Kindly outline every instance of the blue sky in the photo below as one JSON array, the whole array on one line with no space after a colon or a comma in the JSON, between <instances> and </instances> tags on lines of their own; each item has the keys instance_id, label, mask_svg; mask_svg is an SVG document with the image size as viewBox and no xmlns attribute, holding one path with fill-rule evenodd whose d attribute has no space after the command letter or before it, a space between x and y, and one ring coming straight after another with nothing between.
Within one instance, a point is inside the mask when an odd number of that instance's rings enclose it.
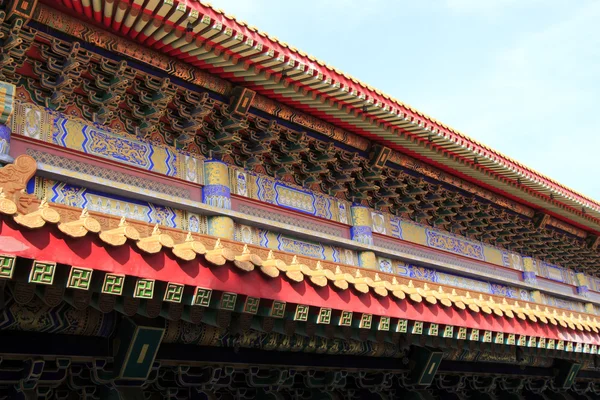
<instances>
[{"instance_id":1,"label":"blue sky","mask_svg":"<svg viewBox=\"0 0 600 400\"><path fill-rule=\"evenodd\" d=\"M600 182L595 171L600 165L600 2L591 0L327 0L212 0L211 4L340 69L558 181L600 201Z\"/></svg>"}]
</instances>

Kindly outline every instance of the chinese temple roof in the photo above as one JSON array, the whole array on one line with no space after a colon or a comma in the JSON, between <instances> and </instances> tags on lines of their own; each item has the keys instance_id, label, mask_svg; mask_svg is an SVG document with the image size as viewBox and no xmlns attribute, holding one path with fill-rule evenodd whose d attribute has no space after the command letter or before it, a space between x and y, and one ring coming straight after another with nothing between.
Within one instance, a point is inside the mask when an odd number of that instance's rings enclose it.
<instances>
[{"instance_id":1,"label":"chinese temple roof","mask_svg":"<svg viewBox=\"0 0 600 400\"><path fill-rule=\"evenodd\" d=\"M76 1L63 2L68 11L77 13L79 18L91 19L104 28L128 37L144 45L177 58L233 82L238 83L360 135L369 137L392 148L416 157L478 184L596 231L600 222L600 203L580 194L450 127L341 71L205 3L194 1L153 1L132 0L89 2ZM56 7L55 1L41 0L46 4Z\"/></svg>"},{"instance_id":2,"label":"chinese temple roof","mask_svg":"<svg viewBox=\"0 0 600 400\"><path fill-rule=\"evenodd\" d=\"M600 203L513 159L450 126L356 78L339 69L292 46L267 33L262 32L220 9L213 7L210 3L186 0L186 6L201 13L205 14L251 39L283 55L299 68L303 64L309 72L325 81L332 87L338 88L350 97L361 98L370 109L364 117L377 117L387 121L387 116L378 114L379 110L398 115L411 122L416 122L425 130L449 142L439 144L452 152L465 156L481 157L478 161L497 173L501 171L503 175L510 179L530 179L530 184L524 183L524 185L547 195L553 194L562 196L580 206L587 207L595 211L600 211ZM348 99L343 102L349 105L354 103ZM354 105L353 107L358 113L360 105ZM452 144L463 149L453 148ZM174 25L175 30L180 28Z\"/></svg>"},{"instance_id":3,"label":"chinese temple roof","mask_svg":"<svg viewBox=\"0 0 600 400\"><path fill-rule=\"evenodd\" d=\"M431 285L386 273L366 270L354 267L239 243L229 240L168 228L160 229L150 224L62 205L47 203L21 191L24 185L36 171L36 161L29 156L21 155L12 164L0 169L1 186L0 199L0 232L4 238L0 250L10 252L21 258L88 269L142 277L146 280L167 282L178 287L205 285L215 290L240 292L246 295L314 306L326 306L346 311L378 314L393 318L410 315L423 321L451 324L477 329L486 329L513 334L524 334L557 340L569 338L590 344L598 344L599 321L595 315L570 311L529 302L455 288L440 284ZM368 297L370 301L360 301L354 296L344 295L351 289ZM5 277L13 277L12 268Z\"/></svg>"}]
</instances>

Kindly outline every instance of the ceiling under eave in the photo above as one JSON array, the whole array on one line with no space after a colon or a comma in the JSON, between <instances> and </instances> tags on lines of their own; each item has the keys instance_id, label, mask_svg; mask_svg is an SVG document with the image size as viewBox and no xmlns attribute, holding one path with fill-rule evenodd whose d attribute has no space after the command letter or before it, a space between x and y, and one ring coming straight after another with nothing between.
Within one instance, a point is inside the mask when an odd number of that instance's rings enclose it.
<instances>
[{"instance_id":1,"label":"ceiling under eave","mask_svg":"<svg viewBox=\"0 0 600 400\"><path fill-rule=\"evenodd\" d=\"M124 0L40 0L45 4L66 10L82 19L88 19L107 30L118 34L226 79L240 84L351 131L386 144L502 194L521 201L596 232L600 232L600 203L585 197L443 124L276 39L260 32L210 6L196 1Z\"/></svg>"}]
</instances>

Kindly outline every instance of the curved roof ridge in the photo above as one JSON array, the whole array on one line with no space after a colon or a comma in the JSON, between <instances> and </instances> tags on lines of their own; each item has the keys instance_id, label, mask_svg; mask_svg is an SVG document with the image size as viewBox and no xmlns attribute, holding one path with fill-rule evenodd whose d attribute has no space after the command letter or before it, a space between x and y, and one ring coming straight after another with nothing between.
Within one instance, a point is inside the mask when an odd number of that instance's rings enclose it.
<instances>
[{"instance_id":1,"label":"curved roof ridge","mask_svg":"<svg viewBox=\"0 0 600 400\"><path fill-rule=\"evenodd\" d=\"M214 6L208 2L200 0L184 0L188 5L197 4L209 8L213 12L234 23L245 29L249 30L263 38L267 39L277 46L284 48L298 56L298 58L305 58L321 67L326 68L331 73L336 74L387 100L394 103L392 105L405 109L426 119L433 124L445 129L476 146L495 155L516 166L566 191L570 194L580 198L590 203L588 206L595 206L596 210L600 210L600 202L571 188L507 155L502 153L458 130L401 101L364 82L313 56L306 53L287 43L280 40L276 37L260 30Z\"/></svg>"}]
</instances>

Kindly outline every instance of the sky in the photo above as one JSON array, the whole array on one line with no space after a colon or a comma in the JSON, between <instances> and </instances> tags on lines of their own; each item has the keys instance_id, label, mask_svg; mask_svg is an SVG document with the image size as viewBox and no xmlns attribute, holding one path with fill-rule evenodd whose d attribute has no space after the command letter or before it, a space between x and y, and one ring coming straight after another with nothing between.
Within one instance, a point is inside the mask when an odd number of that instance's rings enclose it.
<instances>
[{"instance_id":1,"label":"sky","mask_svg":"<svg viewBox=\"0 0 600 400\"><path fill-rule=\"evenodd\" d=\"M600 166L600 1L596 0L243 0L211 0L210 4L332 65L540 172L581 193L600 201L600 182L594 170Z\"/></svg>"}]
</instances>

